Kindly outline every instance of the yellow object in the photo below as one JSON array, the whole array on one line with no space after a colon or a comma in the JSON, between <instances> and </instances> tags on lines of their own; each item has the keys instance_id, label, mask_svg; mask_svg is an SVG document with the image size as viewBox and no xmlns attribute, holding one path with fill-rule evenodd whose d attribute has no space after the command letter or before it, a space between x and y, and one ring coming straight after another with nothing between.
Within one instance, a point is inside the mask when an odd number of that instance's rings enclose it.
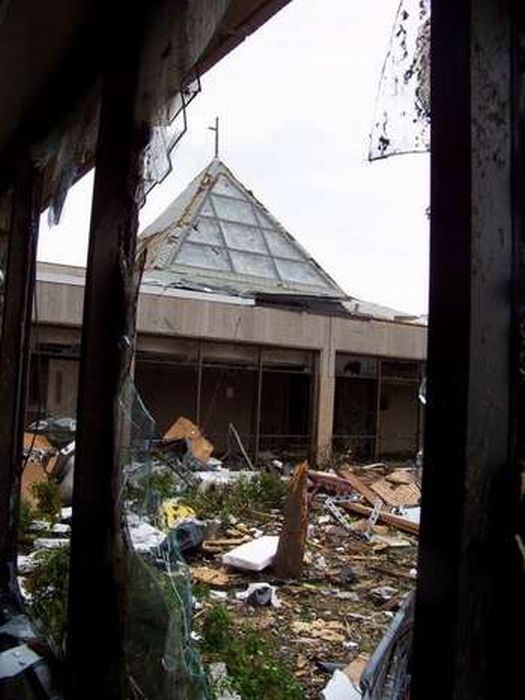
<instances>
[{"instance_id":1,"label":"yellow object","mask_svg":"<svg viewBox=\"0 0 525 700\"><path fill-rule=\"evenodd\" d=\"M187 519L196 518L196 512L189 506L178 502L175 498L164 500L160 506L160 519L164 528L168 529L172 529L180 522Z\"/></svg>"}]
</instances>

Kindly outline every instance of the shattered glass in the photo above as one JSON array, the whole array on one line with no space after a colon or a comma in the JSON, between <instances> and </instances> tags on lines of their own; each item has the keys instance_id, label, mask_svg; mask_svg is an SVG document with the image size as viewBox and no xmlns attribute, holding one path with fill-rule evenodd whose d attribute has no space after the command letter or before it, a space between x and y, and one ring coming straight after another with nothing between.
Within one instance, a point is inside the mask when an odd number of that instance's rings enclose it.
<instances>
[{"instance_id":1,"label":"shattered glass","mask_svg":"<svg viewBox=\"0 0 525 700\"><path fill-rule=\"evenodd\" d=\"M191 478L190 468L178 462L178 474L167 459L163 459L157 447L160 437L156 424L144 405L133 384L130 380L125 386L121 399L123 418L123 446L121 452L125 482L124 490L125 524L129 549L129 587L130 609L126 651L134 700L209 700L211 696L208 681L192 636L192 609L193 599L189 569L179 550L176 538L171 537L161 516L162 490L159 485L171 477L174 484L184 487L184 479Z\"/></svg>"},{"instance_id":2,"label":"shattered glass","mask_svg":"<svg viewBox=\"0 0 525 700\"><path fill-rule=\"evenodd\" d=\"M170 0L160 0L156 5L154 16L146 31L146 39L142 58L140 96L138 102L138 121L152 125L153 132L145 153L143 185L136 197L141 203L153 186L161 182L171 170L171 153L187 129L187 107L201 90L200 77L196 65L220 23L229 4L228 0L217 0L207 7L207 22L201 20L202 4L174 3Z\"/></svg>"},{"instance_id":3,"label":"shattered glass","mask_svg":"<svg viewBox=\"0 0 525 700\"><path fill-rule=\"evenodd\" d=\"M426 152L430 150L430 0L401 0L395 20L389 47L381 75L369 148L369 159L373 160L399 154Z\"/></svg>"},{"instance_id":4,"label":"shattered glass","mask_svg":"<svg viewBox=\"0 0 525 700\"><path fill-rule=\"evenodd\" d=\"M414 611L414 593L410 592L406 597L378 646L370 658L368 663L361 676L360 687L362 694L362 700L405 700L408 696L410 684L410 673L412 650Z\"/></svg>"},{"instance_id":5,"label":"shattered glass","mask_svg":"<svg viewBox=\"0 0 525 700\"><path fill-rule=\"evenodd\" d=\"M144 153L143 176L140 191L140 198L143 203L147 194L156 184L160 184L172 171L171 153L187 130L187 116L186 111L189 104L200 91L200 81L198 76L191 80L187 78L183 81L179 91L164 105L161 113L154 121L154 125L151 129L150 139Z\"/></svg>"},{"instance_id":6,"label":"shattered glass","mask_svg":"<svg viewBox=\"0 0 525 700\"><path fill-rule=\"evenodd\" d=\"M200 90L198 62L218 28L228 6L230 0L216 0L208 9L208 22L201 22L202 3L189 7L185 3L174 3L170 0L158 0L145 31L136 112L136 124L150 126L150 137L144 153L143 176L136 184L134 195L137 202L143 204L147 193L171 172L171 153L187 129L187 108ZM48 215L50 225L58 225L69 188L94 165L98 130L99 86L97 86L78 103L78 107L30 150L31 159L39 170L45 170L46 194L50 205ZM9 5L9 0L4 0L0 5L0 22Z\"/></svg>"},{"instance_id":7,"label":"shattered glass","mask_svg":"<svg viewBox=\"0 0 525 700\"><path fill-rule=\"evenodd\" d=\"M30 154L33 162L39 170L49 169L49 180L48 187L50 199L49 203L48 218L49 225L53 226L59 223L66 197L69 189L81 175L88 171L93 162L98 134L99 112L100 102L98 85L76 109L65 124L60 125L43 141L32 148Z\"/></svg>"}]
</instances>

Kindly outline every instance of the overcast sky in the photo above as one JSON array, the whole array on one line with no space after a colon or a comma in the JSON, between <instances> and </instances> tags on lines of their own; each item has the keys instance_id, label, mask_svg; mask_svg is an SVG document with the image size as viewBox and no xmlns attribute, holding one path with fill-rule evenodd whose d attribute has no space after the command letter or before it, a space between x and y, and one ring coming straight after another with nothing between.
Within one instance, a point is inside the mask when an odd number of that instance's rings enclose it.
<instances>
[{"instance_id":1,"label":"overcast sky","mask_svg":"<svg viewBox=\"0 0 525 700\"><path fill-rule=\"evenodd\" d=\"M370 164L367 159L368 137L372 124L377 88L398 0L295 0L202 78L202 91L188 109L188 131L174 153L174 172L151 193L141 215L141 226L148 225L213 157L213 133L207 129L217 114L221 121L220 158L337 281L348 294L412 313L426 313L428 288L428 221L424 212L429 204L429 155L399 156ZM43 218L39 249L39 260L85 265L92 179L90 174L70 191L60 226L49 229Z\"/></svg>"}]
</instances>

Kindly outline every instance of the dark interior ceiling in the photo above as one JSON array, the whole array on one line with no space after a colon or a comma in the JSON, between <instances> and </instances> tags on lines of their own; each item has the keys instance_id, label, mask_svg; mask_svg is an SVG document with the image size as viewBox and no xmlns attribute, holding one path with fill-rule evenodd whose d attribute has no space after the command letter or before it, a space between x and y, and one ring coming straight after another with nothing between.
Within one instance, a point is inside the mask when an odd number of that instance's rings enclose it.
<instances>
[{"instance_id":1,"label":"dark interior ceiling","mask_svg":"<svg viewBox=\"0 0 525 700\"><path fill-rule=\"evenodd\" d=\"M46 136L57 122L65 116L77 100L81 98L93 84L103 62L105 53L111 49L111 33L119 21L125 30L124 3L110 3L94 0L0 0L0 181L7 179L14 158L19 148ZM201 74L205 72L290 1L288 0L231 0L225 18L199 63Z\"/></svg>"}]
</instances>

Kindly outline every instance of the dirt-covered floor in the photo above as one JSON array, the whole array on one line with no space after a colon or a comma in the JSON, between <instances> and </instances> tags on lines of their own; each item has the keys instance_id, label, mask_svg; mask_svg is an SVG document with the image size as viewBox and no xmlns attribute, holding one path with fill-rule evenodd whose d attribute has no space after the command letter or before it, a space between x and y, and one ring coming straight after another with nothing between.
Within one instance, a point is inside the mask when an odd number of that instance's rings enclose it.
<instances>
[{"instance_id":1,"label":"dirt-covered floor","mask_svg":"<svg viewBox=\"0 0 525 700\"><path fill-rule=\"evenodd\" d=\"M251 625L270 637L277 657L293 674L302 686L305 698L317 698L330 677L334 663L345 667L353 661L356 668L362 665L377 646L406 593L414 588L418 537L378 523L371 526L365 517L349 516L354 532L342 526L326 507L329 494L321 490L311 499L305 559L302 575L296 580L286 581L276 580L271 568L258 573L238 571L222 566L221 557L227 546L218 546L216 552L200 552L190 560L196 601L195 630L199 632L209 610L218 605L223 605L230 611L233 624L241 632ZM261 534L280 534L283 518L277 509L265 513L241 512L227 516L228 522L218 534L219 542ZM276 587L280 606L257 607L237 598L236 594L256 582L266 582Z\"/></svg>"}]
</instances>

